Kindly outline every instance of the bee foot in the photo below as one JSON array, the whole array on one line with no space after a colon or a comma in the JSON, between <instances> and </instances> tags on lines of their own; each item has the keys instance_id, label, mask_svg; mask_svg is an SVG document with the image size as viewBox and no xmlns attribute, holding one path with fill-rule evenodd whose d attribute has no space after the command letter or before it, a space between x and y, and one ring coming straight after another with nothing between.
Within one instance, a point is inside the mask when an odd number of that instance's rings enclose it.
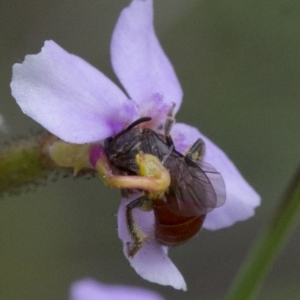
<instances>
[{"instance_id":1,"label":"bee foot","mask_svg":"<svg viewBox=\"0 0 300 300\"><path fill-rule=\"evenodd\" d=\"M141 249L144 243L145 242L149 243L148 237L144 235L135 240L132 248L131 245L133 243L128 242L126 243L128 251L128 256L131 258L133 258L137 252Z\"/></svg>"}]
</instances>

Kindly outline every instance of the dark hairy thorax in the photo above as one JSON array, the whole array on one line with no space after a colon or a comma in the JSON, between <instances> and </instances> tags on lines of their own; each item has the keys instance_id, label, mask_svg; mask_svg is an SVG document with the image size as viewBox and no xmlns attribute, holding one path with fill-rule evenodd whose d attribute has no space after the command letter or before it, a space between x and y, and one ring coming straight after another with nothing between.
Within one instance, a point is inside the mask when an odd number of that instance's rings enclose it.
<instances>
[{"instance_id":1,"label":"dark hairy thorax","mask_svg":"<svg viewBox=\"0 0 300 300\"><path fill-rule=\"evenodd\" d=\"M119 174L134 175L138 173L136 161L136 155L141 152L151 154L157 157L161 160L170 152L170 147L164 142L163 138L150 129L133 128L128 131L123 133L120 135L113 138L107 139L105 144L104 149L113 169Z\"/></svg>"}]
</instances>

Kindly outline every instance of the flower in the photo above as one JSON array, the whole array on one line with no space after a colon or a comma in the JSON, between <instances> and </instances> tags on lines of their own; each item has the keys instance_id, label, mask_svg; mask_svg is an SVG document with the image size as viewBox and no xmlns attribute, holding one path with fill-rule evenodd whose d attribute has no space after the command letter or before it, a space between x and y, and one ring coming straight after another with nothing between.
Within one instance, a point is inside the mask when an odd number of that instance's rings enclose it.
<instances>
[{"instance_id":1,"label":"flower","mask_svg":"<svg viewBox=\"0 0 300 300\"><path fill-rule=\"evenodd\" d=\"M139 299L148 300L164 300L161 296L154 292L139 288L135 287L131 287L119 285L107 285L99 283L94 280L90 279L86 279L75 282L71 287L70 296L70 300L141 300Z\"/></svg>"},{"instance_id":2,"label":"flower","mask_svg":"<svg viewBox=\"0 0 300 300\"><path fill-rule=\"evenodd\" d=\"M173 68L158 42L153 25L153 0L133 0L129 6L122 11L113 33L111 45L111 59L113 68L129 97L102 73L80 58L65 51L53 41L47 41L39 54L27 56L22 64L15 64L13 68L12 93L23 112L32 118L62 140L73 143L87 143L98 142L119 132L139 117L148 116L152 117L151 128L155 130L164 123L170 108L175 104L174 113L178 112L182 99L182 90ZM254 215L254 210L260 203L260 197L244 179L226 154L195 128L185 124L178 123L173 126L171 133L177 150L183 152L198 138L202 138L206 144L206 152L204 159L222 174L226 187L227 199L226 204L208 214L203 227L213 230L230 226L238 221L244 220ZM177 289L186 290L186 284L181 274L167 255L167 248L157 243L153 236L154 217L152 212L144 212L134 209L135 220L147 236L148 240L133 258L128 258L127 244L131 239L126 225L125 212L126 204L135 197L128 199L122 199L118 214L118 234L123 243L123 251L132 266L140 276L147 280L164 285L170 285Z\"/></svg>"}]
</instances>

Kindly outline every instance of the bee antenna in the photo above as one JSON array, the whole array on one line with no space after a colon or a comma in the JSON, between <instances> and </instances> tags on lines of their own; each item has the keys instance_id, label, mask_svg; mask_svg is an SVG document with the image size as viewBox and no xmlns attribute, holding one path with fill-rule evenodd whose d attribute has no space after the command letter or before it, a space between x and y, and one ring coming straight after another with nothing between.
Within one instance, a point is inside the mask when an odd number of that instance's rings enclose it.
<instances>
[{"instance_id":1,"label":"bee antenna","mask_svg":"<svg viewBox=\"0 0 300 300\"><path fill-rule=\"evenodd\" d=\"M149 117L144 117L140 118L129 125L125 130L127 131L140 124L146 122L150 121L153 118Z\"/></svg>"},{"instance_id":2,"label":"bee antenna","mask_svg":"<svg viewBox=\"0 0 300 300\"><path fill-rule=\"evenodd\" d=\"M132 123L125 129L117 134L114 138L118 138L118 137L132 129L134 127L142 123L150 121L153 118L149 117L144 117L140 118Z\"/></svg>"}]
</instances>

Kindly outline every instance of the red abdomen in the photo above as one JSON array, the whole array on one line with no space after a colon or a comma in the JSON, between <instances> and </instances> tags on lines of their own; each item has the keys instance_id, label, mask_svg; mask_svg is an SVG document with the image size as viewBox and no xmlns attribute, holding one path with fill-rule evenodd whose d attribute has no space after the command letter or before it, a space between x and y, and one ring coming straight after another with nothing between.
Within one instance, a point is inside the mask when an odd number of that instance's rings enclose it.
<instances>
[{"instance_id":1,"label":"red abdomen","mask_svg":"<svg viewBox=\"0 0 300 300\"><path fill-rule=\"evenodd\" d=\"M167 246L173 246L178 245L184 243L196 235L201 228L204 221L206 215L194 216L183 216L175 213L169 210L166 204L163 200L159 199L154 201L154 207L153 207L155 218L155 236L157 241L161 244Z\"/></svg>"}]
</instances>

